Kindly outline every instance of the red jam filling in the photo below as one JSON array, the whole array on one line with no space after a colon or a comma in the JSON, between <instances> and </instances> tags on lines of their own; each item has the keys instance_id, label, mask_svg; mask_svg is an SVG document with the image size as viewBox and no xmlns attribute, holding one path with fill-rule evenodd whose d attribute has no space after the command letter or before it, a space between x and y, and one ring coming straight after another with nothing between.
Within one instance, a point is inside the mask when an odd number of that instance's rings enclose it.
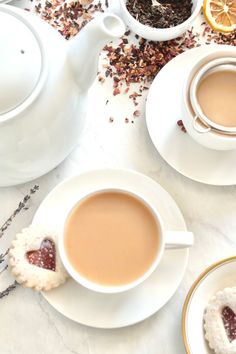
<instances>
[{"instance_id":1,"label":"red jam filling","mask_svg":"<svg viewBox=\"0 0 236 354\"><path fill-rule=\"evenodd\" d=\"M221 318L222 316L222 318L226 333L230 342L231 342L236 339L236 316L232 309L229 307L227 306L222 309Z\"/></svg>"},{"instance_id":2,"label":"red jam filling","mask_svg":"<svg viewBox=\"0 0 236 354\"><path fill-rule=\"evenodd\" d=\"M27 259L29 263L38 267L53 271L55 271L56 267L56 261L55 252L56 254L55 246L54 242L48 239L44 239L46 240L43 240L40 246L40 249L36 250L28 251L26 254Z\"/></svg>"}]
</instances>

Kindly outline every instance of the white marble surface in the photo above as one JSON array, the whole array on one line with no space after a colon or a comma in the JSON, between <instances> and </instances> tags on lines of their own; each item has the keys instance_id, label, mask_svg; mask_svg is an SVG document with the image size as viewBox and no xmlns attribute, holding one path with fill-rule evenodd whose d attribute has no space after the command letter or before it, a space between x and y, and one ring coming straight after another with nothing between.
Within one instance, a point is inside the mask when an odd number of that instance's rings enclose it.
<instances>
[{"instance_id":1,"label":"white marble surface","mask_svg":"<svg viewBox=\"0 0 236 354\"><path fill-rule=\"evenodd\" d=\"M19 286L8 296L0 300L1 327L0 332L0 354L62 354L134 354L184 354L184 349L181 337L181 313L183 302L192 282L202 270L215 261L236 254L236 220L235 216L236 200L236 187L214 187L192 181L177 173L159 156L150 140L146 127L144 113L144 101L142 105L142 115L134 119L134 123L125 123L125 117L132 118L133 105L125 104L125 97L111 97L108 105L104 108L110 83L101 84L95 83L91 93L96 99L88 118L86 129L79 138L77 148L63 163L50 173L33 182L15 187L0 188L0 198L1 204L0 223L4 222L24 196L35 183L41 188L32 198L29 209L20 213L6 232L0 241L0 253L4 252L16 232L30 223L35 211L43 199L54 186L67 177L85 170L100 167L127 167L146 174L162 185L177 202L184 215L188 229L194 232L196 242L190 252L189 265L181 285L169 303L152 317L136 325L127 328L112 330L97 330L72 322L55 311L40 294ZM0 277L0 291L11 280L7 269ZM109 123L109 116L114 116L114 123Z\"/></svg>"}]
</instances>

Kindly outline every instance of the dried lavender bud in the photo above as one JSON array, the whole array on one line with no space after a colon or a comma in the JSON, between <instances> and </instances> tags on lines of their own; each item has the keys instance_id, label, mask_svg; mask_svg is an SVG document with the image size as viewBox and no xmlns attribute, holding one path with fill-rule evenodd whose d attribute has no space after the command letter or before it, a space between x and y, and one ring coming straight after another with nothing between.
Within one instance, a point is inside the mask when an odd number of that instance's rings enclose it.
<instances>
[{"instance_id":1,"label":"dried lavender bud","mask_svg":"<svg viewBox=\"0 0 236 354\"><path fill-rule=\"evenodd\" d=\"M0 299L6 296L8 296L11 291L15 289L18 284L16 281L14 283L7 287L4 291L0 292Z\"/></svg>"},{"instance_id":2,"label":"dried lavender bud","mask_svg":"<svg viewBox=\"0 0 236 354\"><path fill-rule=\"evenodd\" d=\"M11 224L16 216L23 210L28 210L29 208L26 204L31 198L32 195L38 191L39 187L40 186L35 185L32 189L31 187L29 194L26 195L20 203L19 203L17 208L13 211L11 215L3 224L0 228L0 238L3 237L3 236L5 232ZM17 286L17 282L15 282L9 286L4 290L0 293L0 299L6 296ZM6 256L7 256L9 252L9 247L5 252L5 253L0 254L0 264L6 261ZM8 267L7 263L4 268L0 271L0 276Z\"/></svg>"},{"instance_id":3,"label":"dried lavender bud","mask_svg":"<svg viewBox=\"0 0 236 354\"><path fill-rule=\"evenodd\" d=\"M0 228L0 238L2 237L4 233L11 224L14 218L23 210L28 210L28 208L26 205L27 202L31 199L31 195L38 191L39 187L40 186L35 185L34 187L30 189L30 193L26 195L23 199L18 205L18 207L14 210L12 214L3 224Z\"/></svg>"}]
</instances>

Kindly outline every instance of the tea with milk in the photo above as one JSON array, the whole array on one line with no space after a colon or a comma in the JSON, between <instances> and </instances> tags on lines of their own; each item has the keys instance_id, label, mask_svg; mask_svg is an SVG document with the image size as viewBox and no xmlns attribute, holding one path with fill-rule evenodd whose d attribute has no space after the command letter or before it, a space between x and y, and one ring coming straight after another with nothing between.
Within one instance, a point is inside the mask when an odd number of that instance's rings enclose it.
<instances>
[{"instance_id":1,"label":"tea with milk","mask_svg":"<svg viewBox=\"0 0 236 354\"><path fill-rule=\"evenodd\" d=\"M236 72L228 70L220 70L222 71L217 71L207 74L201 81L198 87L197 92L197 96L198 102L203 112L207 118L213 122L222 126L229 127L236 127Z\"/></svg>"},{"instance_id":2,"label":"tea with milk","mask_svg":"<svg viewBox=\"0 0 236 354\"><path fill-rule=\"evenodd\" d=\"M77 204L71 212L67 220L64 231L64 244L66 253L69 260L74 269L81 275L87 279L98 284L114 286L126 284L134 281L144 274L150 267L154 261L158 252L160 245L160 234L159 225L154 215L148 206L138 198L128 193L117 191L102 191L89 196Z\"/></svg>"}]
</instances>

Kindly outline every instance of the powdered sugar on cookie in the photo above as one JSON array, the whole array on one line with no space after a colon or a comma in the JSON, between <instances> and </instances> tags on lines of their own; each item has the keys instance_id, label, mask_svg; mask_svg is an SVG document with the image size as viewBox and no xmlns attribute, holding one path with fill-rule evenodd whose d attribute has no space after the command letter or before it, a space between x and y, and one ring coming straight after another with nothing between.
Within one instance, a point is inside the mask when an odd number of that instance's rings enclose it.
<instances>
[{"instance_id":1,"label":"powdered sugar on cookie","mask_svg":"<svg viewBox=\"0 0 236 354\"><path fill-rule=\"evenodd\" d=\"M216 354L236 354L236 287L231 288L225 288L224 290L217 292L215 296L212 297L205 311L204 317L204 321L205 337L208 341L210 347L214 350Z\"/></svg>"}]
</instances>

